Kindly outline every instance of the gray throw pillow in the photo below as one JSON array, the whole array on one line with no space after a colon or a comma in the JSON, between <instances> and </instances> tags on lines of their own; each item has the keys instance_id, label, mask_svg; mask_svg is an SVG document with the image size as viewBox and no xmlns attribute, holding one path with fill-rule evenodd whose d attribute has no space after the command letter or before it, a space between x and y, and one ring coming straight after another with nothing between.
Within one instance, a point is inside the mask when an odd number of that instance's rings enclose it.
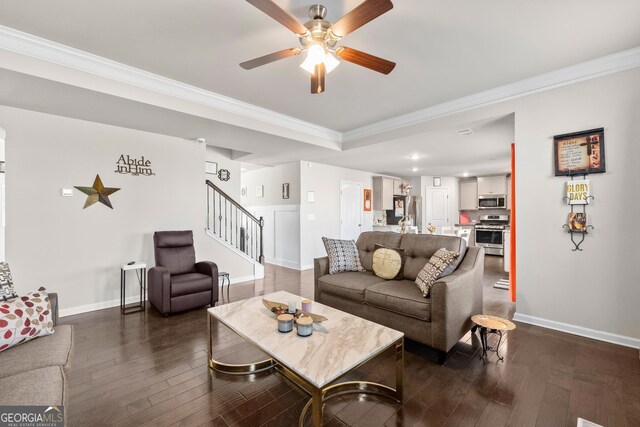
<instances>
[{"instance_id":1,"label":"gray throw pillow","mask_svg":"<svg viewBox=\"0 0 640 427\"><path fill-rule=\"evenodd\" d=\"M360 261L359 254L355 242L352 240L342 240L323 237L322 239L329 259L329 274L334 274L342 272L365 271Z\"/></svg>"},{"instance_id":2,"label":"gray throw pillow","mask_svg":"<svg viewBox=\"0 0 640 427\"><path fill-rule=\"evenodd\" d=\"M462 261L466 253L467 249L467 245L465 239L461 239L461 244L459 254L459 256L452 261L440 274L437 278L441 278L449 275L454 272L459 265Z\"/></svg>"},{"instance_id":3,"label":"gray throw pillow","mask_svg":"<svg viewBox=\"0 0 640 427\"><path fill-rule=\"evenodd\" d=\"M435 253L423 268L418 275L415 282L425 298L429 297L431 288L434 284L442 271L454 260L459 257L459 253L448 251L442 247Z\"/></svg>"}]
</instances>

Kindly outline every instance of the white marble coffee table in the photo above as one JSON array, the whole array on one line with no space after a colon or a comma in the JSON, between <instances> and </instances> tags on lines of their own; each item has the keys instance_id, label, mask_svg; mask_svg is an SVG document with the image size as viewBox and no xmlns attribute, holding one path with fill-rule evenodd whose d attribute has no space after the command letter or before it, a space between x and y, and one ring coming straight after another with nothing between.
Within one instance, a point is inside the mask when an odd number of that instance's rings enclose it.
<instances>
[{"instance_id":1,"label":"white marble coffee table","mask_svg":"<svg viewBox=\"0 0 640 427\"><path fill-rule=\"evenodd\" d=\"M398 402L402 402L404 360L403 333L313 301L312 312L327 317L326 321L314 324L313 334L309 337L299 337L295 331L288 333L278 333L276 317L262 303L262 298L273 301L296 301L298 308L302 298L287 292L281 291L208 309L208 361L211 368L222 372L234 374L247 374L273 368L305 390L312 396L300 415L299 425L303 425L308 408L312 406L312 421L314 426L322 426L322 405L325 400L336 395L348 393L370 393L391 397ZM211 354L212 340L211 329L215 321L221 322L271 357L263 361L244 365L225 364L213 359ZM390 347L396 347L396 388L364 381L335 383L346 374L373 358Z\"/></svg>"}]
</instances>

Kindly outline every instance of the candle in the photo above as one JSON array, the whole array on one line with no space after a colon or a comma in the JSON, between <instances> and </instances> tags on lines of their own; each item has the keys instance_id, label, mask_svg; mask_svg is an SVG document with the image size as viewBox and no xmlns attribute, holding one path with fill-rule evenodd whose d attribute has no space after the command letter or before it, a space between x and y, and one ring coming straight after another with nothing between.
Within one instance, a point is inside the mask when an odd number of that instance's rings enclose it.
<instances>
[{"instance_id":1,"label":"candle","mask_svg":"<svg viewBox=\"0 0 640 427\"><path fill-rule=\"evenodd\" d=\"M288 312L291 313L295 313L296 311L296 304L295 300L289 300L288 303Z\"/></svg>"},{"instance_id":2,"label":"candle","mask_svg":"<svg viewBox=\"0 0 640 427\"><path fill-rule=\"evenodd\" d=\"M301 303L302 305L302 311L309 313L312 309L312 301L308 299L303 299Z\"/></svg>"},{"instance_id":3,"label":"candle","mask_svg":"<svg viewBox=\"0 0 640 427\"><path fill-rule=\"evenodd\" d=\"M285 333L292 331L293 327L293 316L290 314L282 314L277 317L278 325L278 331Z\"/></svg>"},{"instance_id":4,"label":"candle","mask_svg":"<svg viewBox=\"0 0 640 427\"><path fill-rule=\"evenodd\" d=\"M313 318L306 316L302 316L304 317L300 317L296 320L297 328L297 333L299 336L306 337L311 335L313 331Z\"/></svg>"}]
</instances>

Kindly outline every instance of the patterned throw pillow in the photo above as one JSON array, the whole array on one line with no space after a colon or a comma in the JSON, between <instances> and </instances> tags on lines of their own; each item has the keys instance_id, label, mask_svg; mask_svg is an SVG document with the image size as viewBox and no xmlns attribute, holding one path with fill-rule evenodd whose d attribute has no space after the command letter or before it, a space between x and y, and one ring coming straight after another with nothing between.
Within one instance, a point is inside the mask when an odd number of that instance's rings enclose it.
<instances>
[{"instance_id":1,"label":"patterned throw pillow","mask_svg":"<svg viewBox=\"0 0 640 427\"><path fill-rule=\"evenodd\" d=\"M329 260L329 274L334 274L342 272L364 271L359 258L359 254L356 246L354 240L347 240L331 239L324 237L322 238Z\"/></svg>"},{"instance_id":2,"label":"patterned throw pillow","mask_svg":"<svg viewBox=\"0 0 640 427\"><path fill-rule=\"evenodd\" d=\"M18 296L14 290L13 285L11 273L8 264L5 262L0 262L0 300L5 301L9 299L12 299Z\"/></svg>"},{"instance_id":3,"label":"patterned throw pillow","mask_svg":"<svg viewBox=\"0 0 640 427\"><path fill-rule=\"evenodd\" d=\"M42 291L37 291L7 302L0 302L0 352L10 347L18 345L37 337L49 335L54 333L50 301L47 293Z\"/></svg>"},{"instance_id":4,"label":"patterned throw pillow","mask_svg":"<svg viewBox=\"0 0 640 427\"><path fill-rule=\"evenodd\" d=\"M399 280L402 279L402 274L405 258L404 250L397 248L389 248L382 245L376 244L373 254L373 261L372 270L376 276L386 280L395 279Z\"/></svg>"},{"instance_id":5,"label":"patterned throw pillow","mask_svg":"<svg viewBox=\"0 0 640 427\"><path fill-rule=\"evenodd\" d=\"M424 298L429 297L430 290L442 271L452 262L459 257L459 253L448 251L442 247L434 254L420 272L415 281L418 287L422 291Z\"/></svg>"}]
</instances>

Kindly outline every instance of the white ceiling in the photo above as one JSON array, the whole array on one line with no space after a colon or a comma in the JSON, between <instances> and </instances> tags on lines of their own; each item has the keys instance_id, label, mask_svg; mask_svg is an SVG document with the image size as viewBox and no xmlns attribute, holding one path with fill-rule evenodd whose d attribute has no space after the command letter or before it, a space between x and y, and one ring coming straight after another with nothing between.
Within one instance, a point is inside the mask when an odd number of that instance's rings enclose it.
<instances>
[{"instance_id":1,"label":"white ceiling","mask_svg":"<svg viewBox=\"0 0 640 427\"><path fill-rule=\"evenodd\" d=\"M326 94L310 96L308 76L298 66L302 58L291 58L250 71L244 71L237 65L242 61L298 44L295 36L249 4L240 0L128 0L93 1L79 0L3 0L0 4L0 25L4 25L174 79L339 131L344 131L574 64L640 45L640 0L603 0L509 0L461 1L411 0L395 1L395 9L346 37L343 44L398 62L396 69L387 77L346 62L328 76ZM333 21L358 4L359 0L326 0L328 19ZM304 22L309 2L277 0L279 4Z\"/></svg>"}]
</instances>

